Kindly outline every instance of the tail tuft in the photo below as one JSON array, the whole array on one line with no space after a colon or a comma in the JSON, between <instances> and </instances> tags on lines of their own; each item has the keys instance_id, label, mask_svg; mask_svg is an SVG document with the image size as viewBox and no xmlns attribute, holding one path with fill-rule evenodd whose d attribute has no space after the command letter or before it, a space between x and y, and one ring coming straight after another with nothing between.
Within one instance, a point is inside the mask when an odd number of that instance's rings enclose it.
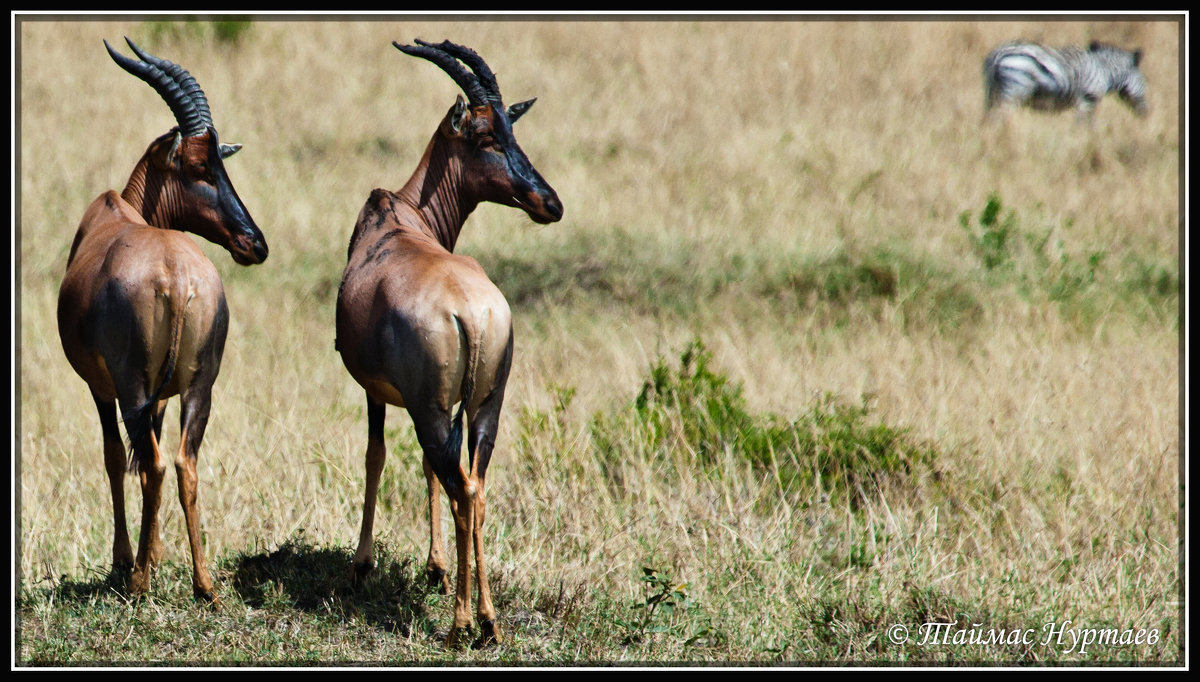
<instances>
[{"instance_id":1,"label":"tail tuft","mask_svg":"<svg viewBox=\"0 0 1200 682\"><path fill-rule=\"evenodd\" d=\"M144 403L122 413L122 420L125 424L128 443L128 471L134 473L138 471L140 462L139 451L136 446L146 438L151 430L153 407L157 401L157 395Z\"/></svg>"},{"instance_id":2,"label":"tail tuft","mask_svg":"<svg viewBox=\"0 0 1200 682\"><path fill-rule=\"evenodd\" d=\"M456 462L460 461L463 436L463 413L466 402L465 398L459 408L454 418L443 449L444 461L450 462L451 461Z\"/></svg>"},{"instance_id":3,"label":"tail tuft","mask_svg":"<svg viewBox=\"0 0 1200 682\"><path fill-rule=\"evenodd\" d=\"M122 419L125 423L128 440L129 460L128 469L132 472L137 471L139 463L138 452L135 446L148 436L151 429L153 410L161 394L172 378L175 362L173 351L168 357L163 378L154 393L142 404L122 413Z\"/></svg>"}]
</instances>

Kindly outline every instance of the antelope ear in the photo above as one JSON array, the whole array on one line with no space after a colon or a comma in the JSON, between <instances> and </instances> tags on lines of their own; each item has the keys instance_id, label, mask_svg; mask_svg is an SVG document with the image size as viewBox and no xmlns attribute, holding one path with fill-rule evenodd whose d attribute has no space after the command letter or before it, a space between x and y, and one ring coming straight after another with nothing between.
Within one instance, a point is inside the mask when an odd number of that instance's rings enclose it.
<instances>
[{"instance_id":1,"label":"antelope ear","mask_svg":"<svg viewBox=\"0 0 1200 682\"><path fill-rule=\"evenodd\" d=\"M182 136L180 132L177 131L171 145L166 157L167 163L171 165L177 165L178 159L178 154L181 147Z\"/></svg>"},{"instance_id":2,"label":"antelope ear","mask_svg":"<svg viewBox=\"0 0 1200 682\"><path fill-rule=\"evenodd\" d=\"M230 157L241 149L243 145L238 143L230 144L225 144L223 143L219 145L220 158L224 159Z\"/></svg>"},{"instance_id":3,"label":"antelope ear","mask_svg":"<svg viewBox=\"0 0 1200 682\"><path fill-rule=\"evenodd\" d=\"M456 135L464 135L469 117L469 113L467 104L462 95L458 95L455 103L447 119L451 132Z\"/></svg>"},{"instance_id":4,"label":"antelope ear","mask_svg":"<svg viewBox=\"0 0 1200 682\"><path fill-rule=\"evenodd\" d=\"M510 123L514 123L533 106L537 99L536 97L516 103L508 107L507 114Z\"/></svg>"}]
</instances>

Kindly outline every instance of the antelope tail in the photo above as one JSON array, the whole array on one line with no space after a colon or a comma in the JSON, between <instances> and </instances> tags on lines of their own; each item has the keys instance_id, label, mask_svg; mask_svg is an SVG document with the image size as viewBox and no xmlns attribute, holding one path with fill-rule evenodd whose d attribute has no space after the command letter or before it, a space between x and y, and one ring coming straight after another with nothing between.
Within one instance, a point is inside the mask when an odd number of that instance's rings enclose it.
<instances>
[{"instance_id":1,"label":"antelope tail","mask_svg":"<svg viewBox=\"0 0 1200 682\"><path fill-rule=\"evenodd\" d=\"M178 357L183 325L186 318L186 310L190 299L184 283L180 286L173 287L168 305L172 313L171 334L166 356L163 364L159 371L159 380L157 386L145 402L122 413L128 439L129 459L128 469L132 472L137 471L142 459L150 453L145 450L139 450L136 446L145 439L151 430L153 410L161 395L172 379ZM175 301L182 301L182 308L175 308Z\"/></svg>"},{"instance_id":2,"label":"antelope tail","mask_svg":"<svg viewBox=\"0 0 1200 682\"><path fill-rule=\"evenodd\" d=\"M467 349L468 361L465 368L463 383L461 390L461 401L451 426L444 452L447 457L447 461L458 461L461 456L461 449L463 433L463 414L466 407L471 401L474 390L475 376L479 367L479 356L480 350L484 343L483 335L487 324L480 324L477 329L478 337L473 343L471 335L465 326L462 319L455 316L463 346ZM469 459L468 464L468 472L474 464ZM490 311L484 310L484 316L488 315Z\"/></svg>"},{"instance_id":3,"label":"antelope tail","mask_svg":"<svg viewBox=\"0 0 1200 682\"><path fill-rule=\"evenodd\" d=\"M463 410L464 403L460 405L453 421L443 451L444 461L453 462L459 461L461 456L461 449L463 433Z\"/></svg>"}]
</instances>

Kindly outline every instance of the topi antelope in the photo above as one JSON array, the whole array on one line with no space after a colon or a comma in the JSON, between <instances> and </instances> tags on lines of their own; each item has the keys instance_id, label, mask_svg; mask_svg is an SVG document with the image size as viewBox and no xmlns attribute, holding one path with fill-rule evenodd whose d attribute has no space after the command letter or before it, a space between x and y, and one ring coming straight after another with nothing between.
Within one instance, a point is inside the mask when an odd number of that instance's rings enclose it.
<instances>
[{"instance_id":1,"label":"topi antelope","mask_svg":"<svg viewBox=\"0 0 1200 682\"><path fill-rule=\"evenodd\" d=\"M449 74L468 96L465 102L460 94L439 125L413 175L398 192L375 188L360 213L349 243L348 260L338 294L335 344L350 374L366 391L368 426L365 497L360 540L354 559L355 576L361 577L373 567L373 520L380 476L385 459L384 418L387 404L407 408L423 451L423 465L428 491L430 542L427 569L430 582L449 592L439 510L438 481L447 492L455 528L457 564L455 615L446 643L454 647L471 624L469 559L473 547L478 587L477 616L481 633L477 645L501 640L486 576L482 530L485 514L485 476L493 449L514 347L508 302L474 259L452 253L467 216L482 202L488 201L523 209L535 223L547 224L562 219L562 207L556 194L535 169L513 137L512 124L534 103L532 99L504 108L493 73L475 51L447 42L434 45L417 39L415 46L392 43L402 52L431 61ZM459 464L465 411L467 419L468 470Z\"/></svg>"},{"instance_id":2,"label":"topi antelope","mask_svg":"<svg viewBox=\"0 0 1200 682\"><path fill-rule=\"evenodd\" d=\"M122 194L109 190L95 199L86 211L75 236L61 288L57 312L61 342L71 366L89 385L100 418L114 514L113 571L132 569L130 592L136 594L148 591L151 571L162 555L157 516L166 466L158 446L167 399L178 394L181 400L181 441L175 464L193 563L193 590L198 600L216 600L201 543L197 504L197 456L209 416L212 386L218 373L228 326L228 313L221 280L212 263L184 231L190 231L226 248L237 264L261 264L269 254L264 237L233 188L222 161L241 146L220 144L205 96L192 76L176 64L151 56L125 38L139 60L130 59L104 44L115 63L152 86L170 107L179 125L153 142L136 165ZM119 401L129 441L129 469L138 471L142 492L142 520L136 561L131 550L124 509L123 478L126 466L114 401Z\"/></svg>"}]
</instances>

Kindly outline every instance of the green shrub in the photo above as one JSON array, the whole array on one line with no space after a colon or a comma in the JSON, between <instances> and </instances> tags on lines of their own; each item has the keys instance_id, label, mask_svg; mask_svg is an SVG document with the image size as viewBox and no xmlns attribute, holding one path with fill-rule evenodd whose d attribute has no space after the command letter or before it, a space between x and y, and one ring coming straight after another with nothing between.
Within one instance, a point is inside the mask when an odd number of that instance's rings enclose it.
<instances>
[{"instance_id":1,"label":"green shrub","mask_svg":"<svg viewBox=\"0 0 1200 682\"><path fill-rule=\"evenodd\" d=\"M1119 308L1140 314L1147 310L1157 317L1165 311L1169 318L1177 308L1179 281L1177 267L1147 260L1139 254L1131 254L1113 265L1106 250L1070 248L1064 238L1052 239L1055 234L1071 235L1074 222L1067 220L1061 229L1055 226L1036 228L1023 227L1015 210L1005 210L998 195L993 191L975 222L970 211L960 213L959 223L985 272L985 282L993 286L1011 287L1023 298L1033 303L1049 302L1057 304L1063 314L1088 326L1101 316Z\"/></svg>"},{"instance_id":2,"label":"green shrub","mask_svg":"<svg viewBox=\"0 0 1200 682\"><path fill-rule=\"evenodd\" d=\"M151 21L145 23L146 31L153 40L172 39L200 39L211 36L221 43L234 44L240 41L242 37L252 26L252 22L247 19L203 20L184 15L181 20L171 21Z\"/></svg>"},{"instance_id":3,"label":"green shrub","mask_svg":"<svg viewBox=\"0 0 1200 682\"><path fill-rule=\"evenodd\" d=\"M959 215L959 224L966 233L973 249L987 270L991 270L1009 263L1011 259L1010 246L1010 239L1015 229L1016 215L1011 209L1002 222L999 218L1002 208L998 195L994 191L989 197L977 221L978 230L970 224L970 211L965 211Z\"/></svg>"},{"instance_id":4,"label":"green shrub","mask_svg":"<svg viewBox=\"0 0 1200 682\"><path fill-rule=\"evenodd\" d=\"M845 404L831 395L822 396L801 415L790 419L771 414L752 415L747 409L742 387L711 367L711 355L700 340L693 340L682 352L677 369L659 357L627 412L595 416L592 425L593 440L600 456L613 462L632 457L664 459L674 453L682 454L690 463L713 476L720 476L725 466L742 462L775 476L785 493L825 494L835 501L846 499L856 507L865 493L883 480L899 480L931 465L935 454L930 447L915 442L905 430L870 422L867 400L858 405Z\"/></svg>"}]
</instances>

